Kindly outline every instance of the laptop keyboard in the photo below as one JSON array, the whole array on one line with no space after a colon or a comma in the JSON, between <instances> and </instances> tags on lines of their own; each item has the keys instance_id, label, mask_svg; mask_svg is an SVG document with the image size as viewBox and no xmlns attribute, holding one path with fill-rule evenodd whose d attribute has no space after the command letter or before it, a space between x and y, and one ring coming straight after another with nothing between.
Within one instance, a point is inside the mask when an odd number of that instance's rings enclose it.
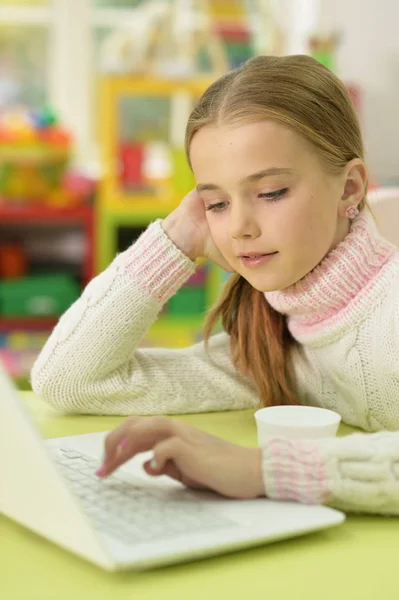
<instances>
[{"instance_id":1,"label":"laptop keyboard","mask_svg":"<svg viewBox=\"0 0 399 600\"><path fill-rule=\"evenodd\" d=\"M68 481L73 491L80 499L86 512L91 518L96 529L126 543L148 542L201 532L205 533L228 527L236 526L236 523L183 490L163 490L155 486L141 485L134 481L132 476L120 471L104 479L99 478L93 473L98 467L98 460L67 447L52 449L52 455L62 473Z\"/></svg>"}]
</instances>

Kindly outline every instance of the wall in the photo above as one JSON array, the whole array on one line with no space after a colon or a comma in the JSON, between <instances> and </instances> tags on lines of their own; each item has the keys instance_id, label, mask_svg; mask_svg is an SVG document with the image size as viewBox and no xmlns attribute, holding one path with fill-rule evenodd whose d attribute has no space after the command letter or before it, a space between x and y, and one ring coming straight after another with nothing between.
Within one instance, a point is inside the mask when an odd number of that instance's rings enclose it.
<instances>
[{"instance_id":1,"label":"wall","mask_svg":"<svg viewBox=\"0 0 399 600\"><path fill-rule=\"evenodd\" d=\"M381 180L389 180L399 182L399 22L399 2L395 0L319 0L318 15L318 24L320 29L328 30L335 29L341 32L342 39L337 58L337 74L345 81L354 81L359 83L365 91L362 110L368 162L371 174Z\"/></svg>"}]
</instances>

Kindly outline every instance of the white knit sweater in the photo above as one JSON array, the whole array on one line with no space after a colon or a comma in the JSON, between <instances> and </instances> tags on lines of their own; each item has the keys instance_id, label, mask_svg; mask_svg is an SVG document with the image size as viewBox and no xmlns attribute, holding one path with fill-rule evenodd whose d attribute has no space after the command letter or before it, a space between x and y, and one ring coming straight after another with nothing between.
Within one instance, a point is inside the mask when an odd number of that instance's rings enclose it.
<instances>
[{"instance_id":1,"label":"white knit sweater","mask_svg":"<svg viewBox=\"0 0 399 600\"><path fill-rule=\"evenodd\" d=\"M300 344L293 357L300 403L329 408L339 412L347 423L377 433L314 441L271 440L262 450L265 493L272 498L314 503L324 502L341 509L399 515L399 252L379 236L370 217L362 214L353 222L351 231L342 243L326 257L318 267L297 284L279 292L266 293L266 300L277 310L287 315L290 331ZM32 388L52 405L70 412L129 415L172 414L254 408L260 404L252 379L238 374L232 365L228 336L224 333L211 337L208 355L202 343L183 349L137 349L164 304L194 272L196 266L171 241L164 232L160 221L153 222L136 243L117 257L109 267L89 284L78 301L63 315L37 360L32 372Z\"/></svg>"}]
</instances>

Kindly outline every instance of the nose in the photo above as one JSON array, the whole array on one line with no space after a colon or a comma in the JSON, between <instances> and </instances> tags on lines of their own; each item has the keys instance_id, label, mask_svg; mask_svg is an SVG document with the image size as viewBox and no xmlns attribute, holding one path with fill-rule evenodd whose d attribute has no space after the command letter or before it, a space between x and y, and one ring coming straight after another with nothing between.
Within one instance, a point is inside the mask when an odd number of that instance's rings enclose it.
<instances>
[{"instance_id":1,"label":"nose","mask_svg":"<svg viewBox=\"0 0 399 600\"><path fill-rule=\"evenodd\" d=\"M257 223L253 209L250 205L246 206L245 203L233 203L230 213L230 219L229 224L230 236L234 239L240 239L247 238L254 239L260 236L260 229Z\"/></svg>"}]
</instances>

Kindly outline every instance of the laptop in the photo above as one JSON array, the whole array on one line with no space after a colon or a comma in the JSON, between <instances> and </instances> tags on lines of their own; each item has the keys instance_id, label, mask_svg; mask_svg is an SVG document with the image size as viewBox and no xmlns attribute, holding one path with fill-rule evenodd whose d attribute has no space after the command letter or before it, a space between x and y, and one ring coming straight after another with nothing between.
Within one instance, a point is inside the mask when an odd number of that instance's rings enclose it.
<instances>
[{"instance_id":1,"label":"laptop","mask_svg":"<svg viewBox=\"0 0 399 600\"><path fill-rule=\"evenodd\" d=\"M191 490L165 476L154 479L143 471L142 465L150 453L141 453L107 479L99 479L93 474L101 463L106 432L44 440L29 417L9 375L0 367L0 512L52 542L109 571L129 569L143 569L210 556L256 546L334 526L343 523L344 513L322 506L309 506L286 502L276 502L261 498L252 500L230 500L210 492Z\"/></svg>"}]
</instances>

